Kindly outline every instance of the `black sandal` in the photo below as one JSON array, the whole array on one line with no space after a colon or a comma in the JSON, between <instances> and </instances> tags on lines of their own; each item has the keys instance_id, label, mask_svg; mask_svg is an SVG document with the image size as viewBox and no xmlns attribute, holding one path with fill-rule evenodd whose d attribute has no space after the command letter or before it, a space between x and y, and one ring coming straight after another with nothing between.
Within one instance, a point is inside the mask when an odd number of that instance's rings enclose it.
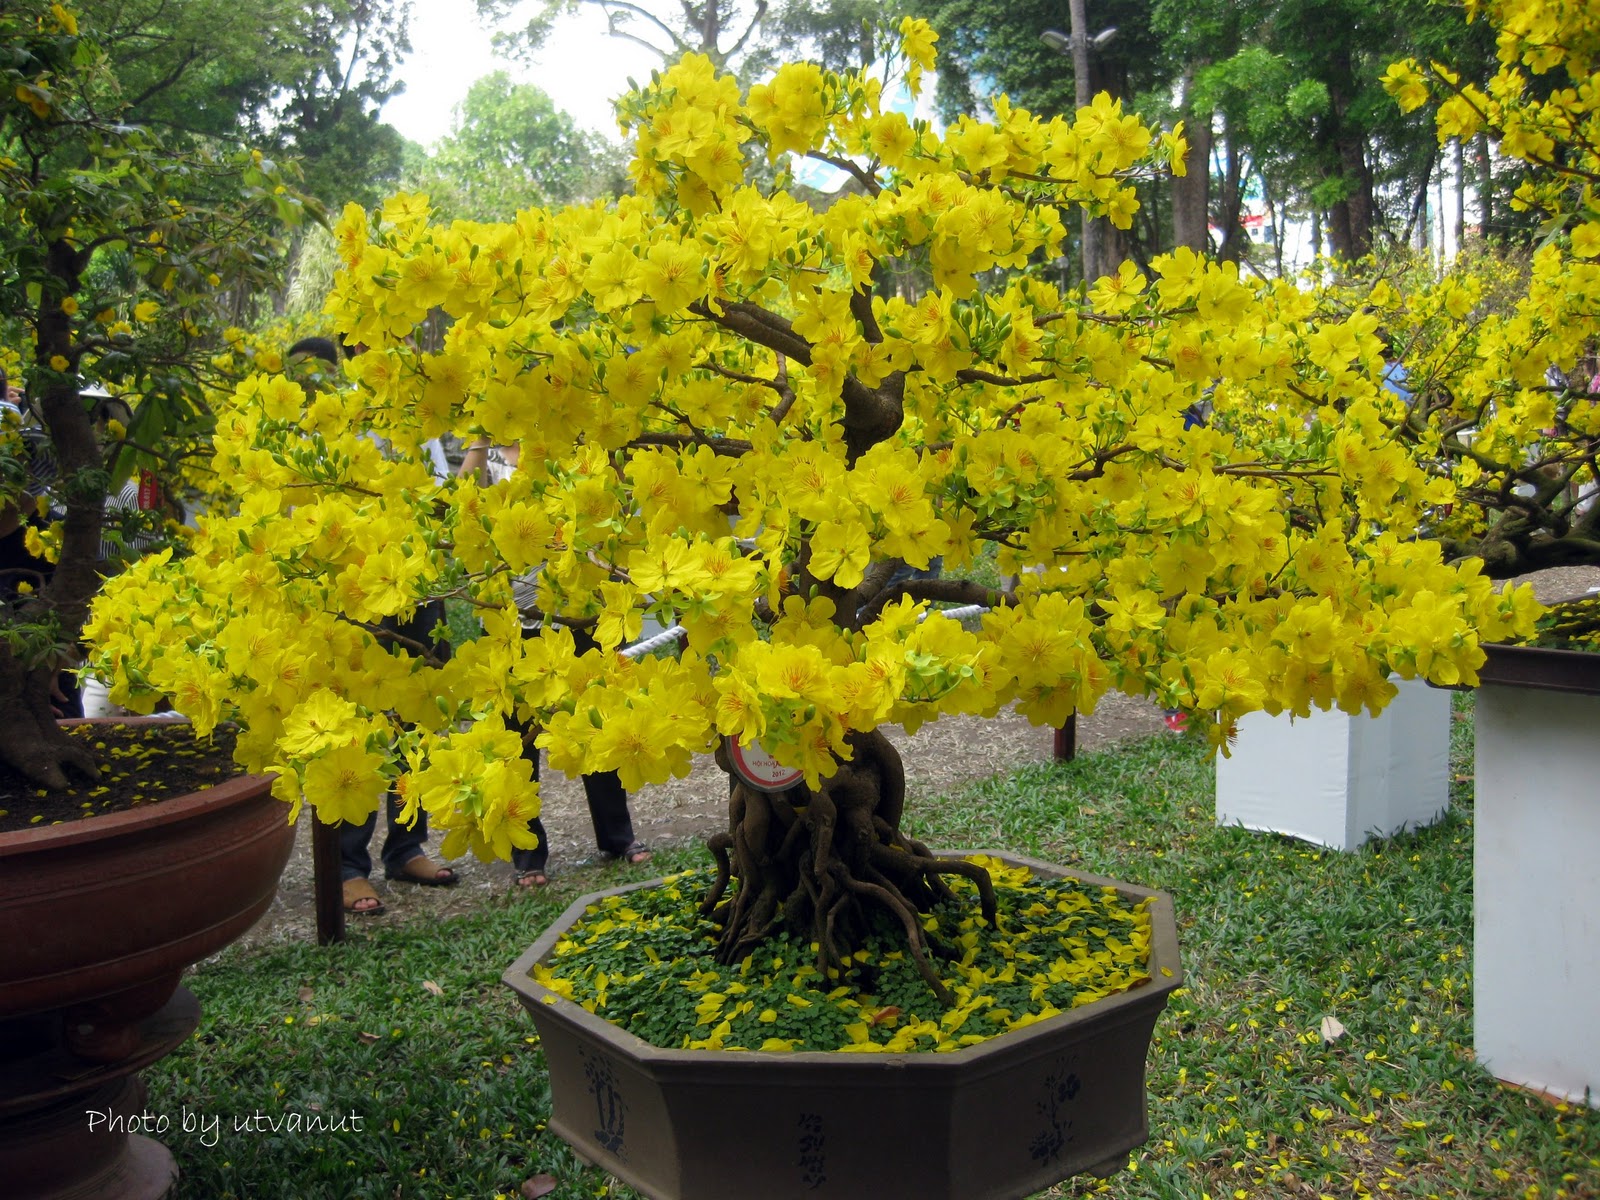
<instances>
[{"instance_id":1,"label":"black sandal","mask_svg":"<svg viewBox=\"0 0 1600 1200\"><path fill-rule=\"evenodd\" d=\"M623 851L619 853L608 853L604 856L608 861L624 863L628 865L641 865L651 860L653 852L645 843L635 840Z\"/></svg>"}]
</instances>

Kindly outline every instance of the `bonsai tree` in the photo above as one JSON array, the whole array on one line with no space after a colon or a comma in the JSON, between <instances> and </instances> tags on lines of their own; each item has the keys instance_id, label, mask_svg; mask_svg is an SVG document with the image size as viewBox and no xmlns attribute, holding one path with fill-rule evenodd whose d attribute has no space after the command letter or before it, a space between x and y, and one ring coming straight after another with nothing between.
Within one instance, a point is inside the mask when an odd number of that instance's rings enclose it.
<instances>
[{"instance_id":1,"label":"bonsai tree","mask_svg":"<svg viewBox=\"0 0 1600 1200\"><path fill-rule=\"evenodd\" d=\"M1369 274L1327 290L1327 305L1374 316L1389 337L1393 360L1403 364L1402 397L1392 394L1385 420L1423 469L1451 486L1453 503L1431 514L1426 531L1450 559L1479 558L1486 574L1499 579L1554 566L1600 565L1600 366L1600 207L1594 187L1600 176L1600 100L1591 84L1595 55L1600 46L1600 14L1591 6L1495 2L1471 7L1498 27L1499 71L1480 86L1444 64L1395 63L1384 82L1404 110L1432 106L1440 140L1488 135L1525 172L1510 204L1543 218L1539 243L1524 255L1486 250L1462 256L1443 274L1397 279ZM1600 623L1592 617L1568 625L1564 632L1593 637Z\"/></svg>"},{"instance_id":2,"label":"bonsai tree","mask_svg":"<svg viewBox=\"0 0 1600 1200\"><path fill-rule=\"evenodd\" d=\"M66 786L66 767L93 774L94 762L58 730L52 698L60 668L75 659L79 632L105 570L106 498L140 467L168 473L185 436L205 428L204 385L218 374L208 361L218 348L207 334L215 299L224 287L260 288L274 278L278 248L269 231L304 212L278 166L246 151L201 145L180 147L120 119L122 101L110 63L60 4L23 3L0 12L0 338L16 353L10 383L23 390L37 426L24 430L13 408L0 429L0 529L18 554L0 578L0 758L45 788ZM109 392L125 399L120 419L107 422L84 396Z\"/></svg>"},{"instance_id":3,"label":"bonsai tree","mask_svg":"<svg viewBox=\"0 0 1600 1200\"><path fill-rule=\"evenodd\" d=\"M1396 62L1385 75L1385 86L1406 112L1432 106L1440 142L1489 134L1501 154L1524 170L1510 204L1544 218L1535 246L1471 243L1444 268L1396 255L1340 266L1336 280L1305 285L1324 323L1362 317L1353 325L1361 358L1381 362L1380 418L1403 453L1439 482L1442 501L1427 512L1420 532L1438 542L1448 562L1476 558L1490 578L1505 579L1553 567L1600 566L1600 370L1595 357L1600 341L1600 214L1592 190L1600 165L1595 101L1584 81L1600 30L1600 16L1587 9L1493 3L1481 7L1498 29L1499 71L1479 85L1441 63ZM1600 631L1600 615L1579 610L1547 615L1541 634L1592 641Z\"/></svg>"},{"instance_id":4,"label":"bonsai tree","mask_svg":"<svg viewBox=\"0 0 1600 1200\"><path fill-rule=\"evenodd\" d=\"M201 726L234 719L245 765L277 772L281 797L328 820L362 820L390 785L446 835L443 852L506 856L538 802L511 718L533 722L553 765L566 772L617 770L629 789L688 771L692 755L727 745L759 746L804 776L786 795L733 784L729 828L710 842L723 876L706 903L722 920L721 957L735 959L780 927L816 944L820 968L839 967L874 908L894 914L935 992L917 916L955 872L986 882L980 869L935 857L903 831L903 768L880 727L1015 706L1052 726L1115 688L1192 710L1216 743L1250 709L1381 708L1393 674L1471 684L1487 637L1529 627L1529 590L1496 592L1473 561L1447 566L1437 544L1409 535L1452 492L1390 436L1368 315L1321 323L1311 296L1181 251L1101 279L1085 294L1059 291L1037 268L1059 254L1076 204L1127 224L1136 176L1183 163L1182 131L1157 134L1103 96L1071 119L1041 119L998 101L993 123L964 120L940 135L889 103L934 63L932 30L908 19L889 68L840 74L791 63L748 92L689 54L622 104L635 136L634 193L610 203L520 214L512 224L431 223L425 196L397 196L373 216L349 207L336 226L344 266L327 307L345 338L368 349L346 365L347 386L316 389L266 374L246 380L216 430L217 472L249 482L239 510L205 517L187 558L149 557L108 585L91 628L117 699L141 705L167 695ZM417 447L443 433L522 447L518 473L500 485L432 482ZM743 182L750 154L831 162L854 186L825 212ZM484 632L443 662L432 640L384 635L378 623L438 596L471 609ZM648 612L686 631L677 655L619 657ZM451 318L441 350L425 353L407 336L436 308ZM888 291L877 281L919 264L932 284L918 294ZM989 553L1015 587L986 586L961 574ZM939 605L984 605L976 627L939 614ZM1186 428L1185 411L1209 397L1213 423ZM602 649L576 654L572 629L588 629ZM945 577L901 579L941 555ZM519 611L513 582L534 585Z\"/></svg>"}]
</instances>

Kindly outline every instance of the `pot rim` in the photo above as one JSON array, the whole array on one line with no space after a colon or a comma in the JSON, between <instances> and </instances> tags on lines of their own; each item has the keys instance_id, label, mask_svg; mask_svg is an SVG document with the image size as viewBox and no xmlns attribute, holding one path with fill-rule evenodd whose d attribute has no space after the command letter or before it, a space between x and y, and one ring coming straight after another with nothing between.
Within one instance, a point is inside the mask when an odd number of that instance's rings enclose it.
<instances>
[{"instance_id":1,"label":"pot rim","mask_svg":"<svg viewBox=\"0 0 1600 1200\"><path fill-rule=\"evenodd\" d=\"M89 844L118 837L133 828L150 830L182 822L208 810L223 807L269 792L276 774L236 775L208 788L175 796L157 803L26 830L0 832L0 860L48 848L53 850ZM122 725L141 727L177 724L172 718L137 717L83 718L61 721L62 725Z\"/></svg>"},{"instance_id":2,"label":"pot rim","mask_svg":"<svg viewBox=\"0 0 1600 1200\"><path fill-rule=\"evenodd\" d=\"M1586 651L1502 643L1483 643L1481 647L1488 657L1479 671L1479 686L1502 686L1540 689L1578 694L1600 695L1600 653Z\"/></svg>"}]
</instances>

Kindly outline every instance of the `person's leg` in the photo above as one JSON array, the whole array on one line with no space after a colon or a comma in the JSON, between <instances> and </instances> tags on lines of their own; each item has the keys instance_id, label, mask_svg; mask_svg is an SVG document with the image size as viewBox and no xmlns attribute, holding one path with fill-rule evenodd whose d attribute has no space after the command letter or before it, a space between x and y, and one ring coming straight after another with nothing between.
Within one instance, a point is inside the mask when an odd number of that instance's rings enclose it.
<instances>
[{"instance_id":1,"label":"person's leg","mask_svg":"<svg viewBox=\"0 0 1600 1200\"><path fill-rule=\"evenodd\" d=\"M346 913L375 916L384 911L383 903L368 881L372 865L369 848L370 840L375 829L376 817L375 811L362 823L341 823L339 830L339 840L343 902Z\"/></svg>"},{"instance_id":2,"label":"person's leg","mask_svg":"<svg viewBox=\"0 0 1600 1200\"><path fill-rule=\"evenodd\" d=\"M521 887L542 886L548 882L548 838L541 820L535 817L529 820L527 827L538 839L537 845L530 849L513 848L512 855L515 883ZM536 727L517 719L514 713L506 716L506 725L520 734L523 740L522 755L531 765L531 779L537 784L540 780L540 753L533 740L538 731ZM523 639L538 637L538 629L524 626Z\"/></svg>"},{"instance_id":3,"label":"person's leg","mask_svg":"<svg viewBox=\"0 0 1600 1200\"><path fill-rule=\"evenodd\" d=\"M434 864L426 857L423 848L427 838L427 813L419 808L414 822L409 828L399 820L402 807L395 793L391 792L386 797L387 819L385 840L382 855L386 878L392 881L434 886L446 886L459 882L455 872L449 868ZM380 623L380 628L399 635L414 645L399 644L407 654L417 654L417 647L425 647L428 653L440 661L449 660L451 649L447 641L434 642L431 635L445 617L443 601L433 600L420 605L406 621L386 616Z\"/></svg>"},{"instance_id":4,"label":"person's leg","mask_svg":"<svg viewBox=\"0 0 1600 1200\"><path fill-rule=\"evenodd\" d=\"M647 861L650 856L649 851L635 837L625 791L616 772L583 775L582 780L598 847L603 853L635 863Z\"/></svg>"},{"instance_id":5,"label":"person's leg","mask_svg":"<svg viewBox=\"0 0 1600 1200\"><path fill-rule=\"evenodd\" d=\"M513 848L512 859L516 881L521 886L541 886L548 881L547 867L548 859L548 839L540 818L534 817L528 823L528 828L538 839L538 845L530 849Z\"/></svg>"},{"instance_id":6,"label":"person's leg","mask_svg":"<svg viewBox=\"0 0 1600 1200\"><path fill-rule=\"evenodd\" d=\"M400 819L402 807L395 793L391 792L386 795L386 832L382 855L386 877L393 878L401 874L406 863L424 853L423 848L427 838L427 813L419 807L415 822L408 828Z\"/></svg>"},{"instance_id":7,"label":"person's leg","mask_svg":"<svg viewBox=\"0 0 1600 1200\"><path fill-rule=\"evenodd\" d=\"M341 880L346 881L356 878L368 878L372 867L369 848L370 841L375 829L376 815L374 811L361 824L341 823L339 833L339 842L341 862Z\"/></svg>"},{"instance_id":8,"label":"person's leg","mask_svg":"<svg viewBox=\"0 0 1600 1200\"><path fill-rule=\"evenodd\" d=\"M582 775L582 782L598 847L603 853L637 863L649 859L649 851L636 841L627 804L626 793L616 772ZM584 629L573 629L575 649L581 654L598 646L591 635Z\"/></svg>"},{"instance_id":9,"label":"person's leg","mask_svg":"<svg viewBox=\"0 0 1600 1200\"><path fill-rule=\"evenodd\" d=\"M386 878L394 882L414 883L426 886L449 886L459 881L453 869L435 863L427 857L423 848L427 838L426 812L419 808L414 823L408 827L400 819L402 807L396 796L391 792L387 798L387 825L385 842L382 854Z\"/></svg>"}]
</instances>

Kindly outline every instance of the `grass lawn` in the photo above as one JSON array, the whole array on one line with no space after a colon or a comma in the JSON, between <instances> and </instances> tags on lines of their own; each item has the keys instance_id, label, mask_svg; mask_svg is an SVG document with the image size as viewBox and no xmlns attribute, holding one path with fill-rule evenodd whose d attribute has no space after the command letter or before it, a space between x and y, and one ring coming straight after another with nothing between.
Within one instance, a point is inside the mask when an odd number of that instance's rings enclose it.
<instances>
[{"instance_id":1,"label":"grass lawn","mask_svg":"<svg viewBox=\"0 0 1600 1200\"><path fill-rule=\"evenodd\" d=\"M1499 1086L1471 1060L1471 700L1457 702L1452 814L1432 828L1343 856L1288 839L1214 826L1212 766L1193 739L1164 736L1065 764L1026 769L913 813L916 835L945 847L1008 848L1169 891L1175 896L1188 981L1161 1018L1149 1065L1151 1140L1113 1180L1069 1182L1046 1194L1172 1200L1378 1196L1595 1198L1600 1195L1600 1112L1554 1105ZM567 872L541 896L507 898L446 924L357 922L344 946L289 945L225 953L186 981L203 1000L202 1028L181 1050L147 1072L150 1111L172 1121L164 1137L184 1169L179 1195L210 1200L515 1196L525 1178L548 1173L560 1198L634 1195L543 1131L550 1099L532 1026L498 978L503 969L576 894L617 881L615 869ZM675 848L631 878L701 864L703 851ZM294 1120L346 1124L345 1132L297 1132ZM1325 1017L1345 1031L1325 1041Z\"/></svg>"}]
</instances>

